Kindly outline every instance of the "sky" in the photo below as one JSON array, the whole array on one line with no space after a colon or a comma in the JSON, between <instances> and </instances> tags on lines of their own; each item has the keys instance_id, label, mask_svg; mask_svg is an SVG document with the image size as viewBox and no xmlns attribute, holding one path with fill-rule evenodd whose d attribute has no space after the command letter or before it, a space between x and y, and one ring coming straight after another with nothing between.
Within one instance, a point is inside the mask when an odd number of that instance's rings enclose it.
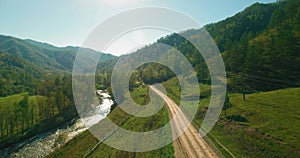
<instances>
[{"instance_id":1,"label":"sky","mask_svg":"<svg viewBox=\"0 0 300 158\"><path fill-rule=\"evenodd\" d=\"M90 33L100 24L112 16L127 10L143 7L160 7L169 8L180 12L192 18L201 25L219 21L231 16L241 11L255 2L266 3L274 2L277 0L185 0L187 1L179 0L25 0L0 0L0 35L8 35L24 39L32 39L38 41L44 42L60 47L72 45L73 46L81 46ZM106 51L111 54L118 55L130 52L146 44L154 42L158 38L170 33L162 30L152 30L146 29L133 31L117 39Z\"/></svg>"}]
</instances>

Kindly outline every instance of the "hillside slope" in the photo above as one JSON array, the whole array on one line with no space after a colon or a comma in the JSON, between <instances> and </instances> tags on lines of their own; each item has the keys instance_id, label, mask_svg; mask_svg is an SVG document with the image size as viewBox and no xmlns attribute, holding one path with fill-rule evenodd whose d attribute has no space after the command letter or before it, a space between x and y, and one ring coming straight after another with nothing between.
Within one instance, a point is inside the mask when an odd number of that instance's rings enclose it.
<instances>
[{"instance_id":1,"label":"hillside slope","mask_svg":"<svg viewBox=\"0 0 300 158\"><path fill-rule=\"evenodd\" d=\"M73 67L74 60L77 52L81 47L66 46L68 47L56 47L46 43L43 43L31 40L24 40L13 37L0 35L0 50L8 53L14 56L22 58L37 65L46 70L63 71L71 71ZM100 62L104 62L116 59L116 57L110 54L106 54L102 53L103 55ZM81 48L81 51L100 53L94 50L86 48Z\"/></svg>"},{"instance_id":2,"label":"hillside slope","mask_svg":"<svg viewBox=\"0 0 300 158\"><path fill-rule=\"evenodd\" d=\"M229 79L229 89L233 91L243 92L241 91L251 92L259 90L267 90L278 89L288 87L296 87L300 86L299 77L300 79L300 73L298 69L300 66L300 58L299 54L300 48L300 1L296 0L288 0L279 3L261 4L257 3L247 8L243 11L233 16L222 21L205 26L206 30L210 33L218 46L224 58L226 69ZM170 45L178 50L185 55L194 67L198 75L199 81L205 82L210 79L208 71L205 63L197 53L197 51L191 44L178 34L174 34L158 39L158 42ZM181 33L191 36L194 40L200 38L199 30L188 30Z\"/></svg>"},{"instance_id":3,"label":"hillside slope","mask_svg":"<svg viewBox=\"0 0 300 158\"><path fill-rule=\"evenodd\" d=\"M74 47L70 46L66 47L56 47L48 44L35 41L31 40L24 40L13 37L0 35L0 96L4 96L26 92L29 92L29 94L37 94L39 85L40 85L42 80L46 79L50 76L60 75L67 74L71 75L76 54L80 47ZM110 54L106 54L102 53L101 59L99 61L97 69L100 72L110 70L113 64L117 57ZM81 51L89 53L101 53L94 50L86 48L81 48Z\"/></svg>"}]
</instances>

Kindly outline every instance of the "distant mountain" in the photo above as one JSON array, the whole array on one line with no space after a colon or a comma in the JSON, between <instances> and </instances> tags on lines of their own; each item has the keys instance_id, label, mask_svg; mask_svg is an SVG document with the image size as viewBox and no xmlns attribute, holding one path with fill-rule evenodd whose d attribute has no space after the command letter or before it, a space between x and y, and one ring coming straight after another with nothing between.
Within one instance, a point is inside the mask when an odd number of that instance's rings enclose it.
<instances>
[{"instance_id":1,"label":"distant mountain","mask_svg":"<svg viewBox=\"0 0 300 158\"><path fill-rule=\"evenodd\" d=\"M70 46L66 47L56 47L46 43L43 43L31 40L24 40L13 37L0 35L0 96L5 96L24 92L28 92L31 94L38 94L38 88L44 79L46 79L48 75L71 74L76 54L80 47L74 47ZM117 57L110 54L101 53L102 54L102 56L98 64L97 71L103 71L110 70L113 64ZM85 48L81 48L81 51L91 52L96 53L100 53L96 51L91 49Z\"/></svg>"},{"instance_id":2,"label":"distant mountain","mask_svg":"<svg viewBox=\"0 0 300 158\"><path fill-rule=\"evenodd\" d=\"M27 61L35 64L46 70L63 71L67 71L71 72L76 54L80 47L74 47L70 46L66 47L56 47L52 45L31 40L24 40L13 37L7 36L0 36L0 49L2 52L6 52L13 56L22 58ZM102 53L103 54L100 62L104 62L116 59L116 57L110 54L106 54ZM84 51L90 52L101 53L94 50L87 48L80 48Z\"/></svg>"}]
</instances>

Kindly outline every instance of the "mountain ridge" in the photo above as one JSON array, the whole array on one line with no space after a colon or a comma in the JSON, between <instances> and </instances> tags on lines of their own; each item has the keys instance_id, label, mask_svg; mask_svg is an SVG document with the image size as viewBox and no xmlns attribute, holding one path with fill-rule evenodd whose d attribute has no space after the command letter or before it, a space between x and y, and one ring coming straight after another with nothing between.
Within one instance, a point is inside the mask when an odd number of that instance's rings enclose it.
<instances>
[{"instance_id":1,"label":"mountain ridge","mask_svg":"<svg viewBox=\"0 0 300 158\"><path fill-rule=\"evenodd\" d=\"M0 57L1 55L0 64L0 96L5 96L19 93L28 92L31 94L37 94L39 85L46 79L50 76L59 76L67 74L71 75L76 55L78 50L82 51L86 51L88 53L100 53L94 50L87 48L83 48L70 46L64 47L57 47L52 45L31 40L25 40L9 36L0 35ZM110 54L101 53L102 55L98 65L97 70L99 72L107 70L113 64L117 57Z\"/></svg>"},{"instance_id":2,"label":"mountain ridge","mask_svg":"<svg viewBox=\"0 0 300 158\"><path fill-rule=\"evenodd\" d=\"M0 35L0 50L9 53L14 56L19 56L25 59L30 62L34 63L47 70L52 70L56 71L58 70L63 71L67 71L71 72L77 51L81 48L81 51L89 51L103 54L104 60L99 62L104 62L110 60L116 59L116 56L109 54L104 53L88 48L83 48L76 46L57 47L53 45L36 41L29 39L25 39L25 40L9 36Z\"/></svg>"}]
</instances>

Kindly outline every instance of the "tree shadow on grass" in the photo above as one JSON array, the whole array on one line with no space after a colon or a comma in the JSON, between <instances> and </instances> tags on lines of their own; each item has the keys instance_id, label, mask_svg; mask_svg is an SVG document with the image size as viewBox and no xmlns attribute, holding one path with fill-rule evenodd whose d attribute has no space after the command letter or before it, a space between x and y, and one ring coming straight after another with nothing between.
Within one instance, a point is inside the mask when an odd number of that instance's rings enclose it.
<instances>
[{"instance_id":1,"label":"tree shadow on grass","mask_svg":"<svg viewBox=\"0 0 300 158\"><path fill-rule=\"evenodd\" d=\"M226 118L234 121L241 122L247 122L249 121L245 118L239 115L229 115L231 116L227 116Z\"/></svg>"}]
</instances>

